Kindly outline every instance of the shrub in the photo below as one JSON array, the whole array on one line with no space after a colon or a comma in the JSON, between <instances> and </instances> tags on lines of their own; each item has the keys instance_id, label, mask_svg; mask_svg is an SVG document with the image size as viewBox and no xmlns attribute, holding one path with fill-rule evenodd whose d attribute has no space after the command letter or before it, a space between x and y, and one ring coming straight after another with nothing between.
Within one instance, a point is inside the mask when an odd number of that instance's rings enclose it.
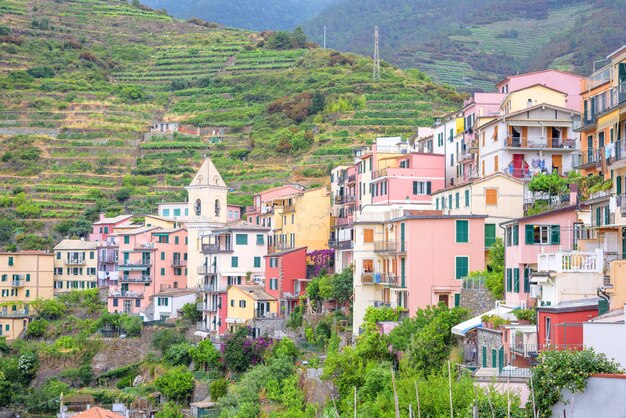
<instances>
[{"instance_id":1,"label":"shrub","mask_svg":"<svg viewBox=\"0 0 626 418\"><path fill-rule=\"evenodd\" d=\"M156 413L155 418L183 418L185 414L183 414L180 406L173 402L169 402L164 404L160 411Z\"/></svg>"},{"instance_id":2,"label":"shrub","mask_svg":"<svg viewBox=\"0 0 626 418\"><path fill-rule=\"evenodd\" d=\"M198 311L196 303L186 303L182 308L182 315L183 319L192 323L196 323L202 319L202 312Z\"/></svg>"},{"instance_id":3,"label":"shrub","mask_svg":"<svg viewBox=\"0 0 626 418\"><path fill-rule=\"evenodd\" d=\"M123 314L120 319L120 326L123 331L129 336L137 336L141 335L141 332L143 325L141 318L135 316L131 316Z\"/></svg>"},{"instance_id":4,"label":"shrub","mask_svg":"<svg viewBox=\"0 0 626 418\"><path fill-rule=\"evenodd\" d=\"M513 313L518 320L525 320L530 321L531 324L536 324L537 317L537 313L536 310L532 309L518 309L513 312Z\"/></svg>"},{"instance_id":5,"label":"shrub","mask_svg":"<svg viewBox=\"0 0 626 418\"><path fill-rule=\"evenodd\" d=\"M187 366L191 363L192 359L190 352L193 347L187 341L182 343L176 344L169 347L165 353L165 360L170 364L174 366L182 365Z\"/></svg>"},{"instance_id":6,"label":"shrub","mask_svg":"<svg viewBox=\"0 0 626 418\"><path fill-rule=\"evenodd\" d=\"M47 329L48 325L48 321L44 319L34 320L28 325L26 333L26 338L39 338L43 337Z\"/></svg>"},{"instance_id":7,"label":"shrub","mask_svg":"<svg viewBox=\"0 0 626 418\"><path fill-rule=\"evenodd\" d=\"M51 320L55 320L61 318L65 313L67 309L66 305L59 301L55 299L44 299L38 298L30 303L30 307L32 311L35 315L35 317L45 319Z\"/></svg>"},{"instance_id":8,"label":"shrub","mask_svg":"<svg viewBox=\"0 0 626 418\"><path fill-rule=\"evenodd\" d=\"M37 66L39 67L34 67L28 70L26 72L34 78L49 78L54 77L55 73L53 69L51 67L43 66Z\"/></svg>"},{"instance_id":9,"label":"shrub","mask_svg":"<svg viewBox=\"0 0 626 418\"><path fill-rule=\"evenodd\" d=\"M194 363L195 363L196 369L200 369L202 366L204 369L211 368L215 368L219 366L221 358L221 354L215 347L213 343L209 340L204 340L199 342L197 346L192 348L189 353Z\"/></svg>"},{"instance_id":10,"label":"shrub","mask_svg":"<svg viewBox=\"0 0 626 418\"><path fill-rule=\"evenodd\" d=\"M177 344L183 343L185 340L184 335L183 335L172 329L167 328L165 329L161 329L155 332L152 341L152 346L157 349L164 355L170 347Z\"/></svg>"},{"instance_id":11,"label":"shrub","mask_svg":"<svg viewBox=\"0 0 626 418\"><path fill-rule=\"evenodd\" d=\"M215 402L227 394L229 384L227 379L222 378L212 381L209 385L209 391L211 400Z\"/></svg>"},{"instance_id":12,"label":"shrub","mask_svg":"<svg viewBox=\"0 0 626 418\"><path fill-rule=\"evenodd\" d=\"M194 378L192 373L185 370L184 366L178 366L167 371L161 376L155 380L155 384L158 390L169 399L177 401L185 400L192 392L194 387Z\"/></svg>"}]
</instances>

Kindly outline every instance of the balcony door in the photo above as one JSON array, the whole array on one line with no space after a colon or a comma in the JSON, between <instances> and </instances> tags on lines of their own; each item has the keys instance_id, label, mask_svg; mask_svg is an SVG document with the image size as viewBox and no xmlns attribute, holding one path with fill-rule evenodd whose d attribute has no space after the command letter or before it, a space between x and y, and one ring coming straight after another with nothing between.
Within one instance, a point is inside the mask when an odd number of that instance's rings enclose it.
<instances>
[{"instance_id":1,"label":"balcony door","mask_svg":"<svg viewBox=\"0 0 626 418\"><path fill-rule=\"evenodd\" d=\"M123 301L123 312L126 313L131 313L132 305L132 301L127 299Z\"/></svg>"},{"instance_id":2,"label":"balcony door","mask_svg":"<svg viewBox=\"0 0 626 418\"><path fill-rule=\"evenodd\" d=\"M513 176L517 177L521 177L522 173L523 173L524 161L524 155L522 154L514 154L513 157Z\"/></svg>"}]
</instances>

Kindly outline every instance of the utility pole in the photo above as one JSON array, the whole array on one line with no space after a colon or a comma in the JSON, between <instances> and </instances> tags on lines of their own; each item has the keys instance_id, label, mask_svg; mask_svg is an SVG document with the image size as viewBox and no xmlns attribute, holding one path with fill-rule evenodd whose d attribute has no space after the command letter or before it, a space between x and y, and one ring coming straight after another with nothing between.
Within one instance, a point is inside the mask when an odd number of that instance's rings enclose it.
<instances>
[{"instance_id":1,"label":"utility pole","mask_svg":"<svg viewBox=\"0 0 626 418\"><path fill-rule=\"evenodd\" d=\"M374 33L374 52L373 75L373 80L380 80L380 65L379 42L379 33L378 26L375 26Z\"/></svg>"},{"instance_id":2,"label":"utility pole","mask_svg":"<svg viewBox=\"0 0 626 418\"><path fill-rule=\"evenodd\" d=\"M323 27L323 49L326 50L326 39L327 27L325 24Z\"/></svg>"}]
</instances>

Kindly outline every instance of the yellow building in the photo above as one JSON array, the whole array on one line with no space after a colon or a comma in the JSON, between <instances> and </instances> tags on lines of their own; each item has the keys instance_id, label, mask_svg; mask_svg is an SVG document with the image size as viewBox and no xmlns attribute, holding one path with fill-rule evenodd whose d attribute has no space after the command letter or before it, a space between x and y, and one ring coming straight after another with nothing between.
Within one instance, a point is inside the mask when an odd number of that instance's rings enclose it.
<instances>
[{"instance_id":1,"label":"yellow building","mask_svg":"<svg viewBox=\"0 0 626 418\"><path fill-rule=\"evenodd\" d=\"M228 332L233 332L238 326L247 325L255 327L255 321L271 318L275 318L277 314L277 300L273 297L264 291L264 287L257 285L235 285L228 288L227 297L228 302L226 323L228 327Z\"/></svg>"},{"instance_id":2,"label":"yellow building","mask_svg":"<svg viewBox=\"0 0 626 418\"><path fill-rule=\"evenodd\" d=\"M166 229L174 229L180 227L181 222L177 222L175 219L154 215L145 215L144 220L144 225L147 227L160 227Z\"/></svg>"},{"instance_id":3,"label":"yellow building","mask_svg":"<svg viewBox=\"0 0 626 418\"><path fill-rule=\"evenodd\" d=\"M293 196L293 206L284 206L280 215L282 215L282 228L278 229L274 236L281 236L276 246L281 250L291 249L299 247L306 247L310 250L328 249L328 239L330 232L330 195L326 187L307 190L302 193Z\"/></svg>"},{"instance_id":4,"label":"yellow building","mask_svg":"<svg viewBox=\"0 0 626 418\"><path fill-rule=\"evenodd\" d=\"M97 243L88 241L73 239L67 239L60 242L54 249L55 256L54 263L54 292L62 292L89 289L97 287L97 276L98 258Z\"/></svg>"},{"instance_id":5,"label":"yellow building","mask_svg":"<svg viewBox=\"0 0 626 418\"><path fill-rule=\"evenodd\" d=\"M508 94L503 101L500 108L506 113L511 113L528 108L541 104L550 104L558 107L565 108L566 104L567 94L552 88L540 84L536 84Z\"/></svg>"},{"instance_id":6,"label":"yellow building","mask_svg":"<svg viewBox=\"0 0 626 418\"><path fill-rule=\"evenodd\" d=\"M28 302L32 301L37 298L53 298L53 279L54 255L50 253L31 251L24 251L17 253L0 253L0 337L5 337L9 340L13 340L19 337L29 322L28 311Z\"/></svg>"}]
</instances>

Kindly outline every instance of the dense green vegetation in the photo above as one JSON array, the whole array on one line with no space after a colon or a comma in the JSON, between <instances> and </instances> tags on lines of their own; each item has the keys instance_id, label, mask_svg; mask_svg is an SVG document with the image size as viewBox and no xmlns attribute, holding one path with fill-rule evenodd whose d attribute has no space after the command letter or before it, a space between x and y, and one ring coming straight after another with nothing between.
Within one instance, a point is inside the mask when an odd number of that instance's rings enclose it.
<instances>
[{"instance_id":1,"label":"dense green vegetation","mask_svg":"<svg viewBox=\"0 0 626 418\"><path fill-rule=\"evenodd\" d=\"M328 25L328 45L339 50L371 55L373 50L372 34L375 24L380 28L381 57L404 68L418 68L440 82L452 84L464 90L484 89L490 92L494 83L507 75L550 67L585 74L591 72L593 61L601 59L623 44L622 22L626 19L626 10L622 1L586 0L536 0L521 2L514 0L443 1L423 0L341 0L336 5L328 7L304 25L305 31L317 42L321 41L320 26Z\"/></svg>"},{"instance_id":2,"label":"dense green vegetation","mask_svg":"<svg viewBox=\"0 0 626 418\"><path fill-rule=\"evenodd\" d=\"M161 12L120 0L78 0L72 1L0 0L0 206L7 234L0 233L0 248L49 248L54 239L86 233L84 226L101 212L111 215L127 212L142 214L153 212L158 202L184 200L186 186L205 155L210 156L231 188L231 203L250 205L252 193L289 181L318 185L334 166L349 161L351 149L381 135L413 135L416 125L432 123L433 118L458 106L461 96L430 81L424 74L415 71L403 72L386 65L382 81L372 82L370 58L313 48L301 31L255 33L218 27L198 20L183 23ZM178 121L185 129L183 133L146 135L153 121ZM62 223L65 227L52 230L53 225Z\"/></svg>"}]
</instances>

